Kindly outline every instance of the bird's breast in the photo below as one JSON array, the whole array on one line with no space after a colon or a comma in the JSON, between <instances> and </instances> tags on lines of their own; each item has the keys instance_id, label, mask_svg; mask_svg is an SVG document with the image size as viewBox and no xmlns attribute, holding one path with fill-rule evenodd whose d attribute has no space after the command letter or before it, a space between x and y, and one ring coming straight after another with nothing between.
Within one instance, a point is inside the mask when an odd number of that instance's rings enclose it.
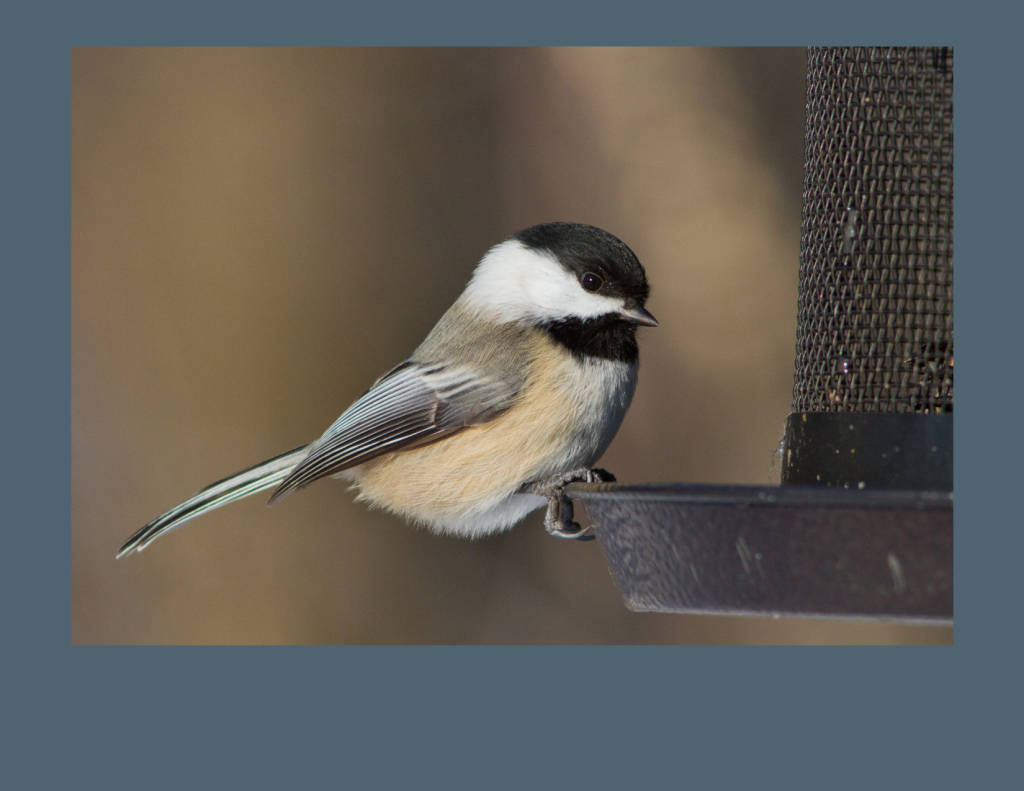
<instances>
[{"instance_id":1,"label":"bird's breast","mask_svg":"<svg viewBox=\"0 0 1024 791\"><path fill-rule=\"evenodd\" d=\"M512 408L485 424L467 428L435 443L386 455L346 472L346 477L356 481L362 499L443 531L467 533L451 525L473 524L476 534L508 527L542 502L536 497L522 508L509 510L508 501L524 483L593 464L605 451L619 427L632 398L636 382L637 364L574 356L540 333L534 339L526 385ZM500 521L484 530L487 519Z\"/></svg>"}]
</instances>

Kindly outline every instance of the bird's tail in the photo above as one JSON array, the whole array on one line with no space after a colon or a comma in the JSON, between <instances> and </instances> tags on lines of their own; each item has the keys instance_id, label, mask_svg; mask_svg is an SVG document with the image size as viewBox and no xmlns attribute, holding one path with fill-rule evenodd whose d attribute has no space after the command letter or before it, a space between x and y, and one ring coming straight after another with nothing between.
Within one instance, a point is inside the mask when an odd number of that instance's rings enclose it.
<instances>
[{"instance_id":1,"label":"bird's tail","mask_svg":"<svg viewBox=\"0 0 1024 791\"><path fill-rule=\"evenodd\" d=\"M134 551L140 551L156 538L176 528L200 515L223 505L278 485L305 456L309 446L304 445L208 486L186 501L155 519L136 532L119 549L115 557L119 558Z\"/></svg>"}]
</instances>

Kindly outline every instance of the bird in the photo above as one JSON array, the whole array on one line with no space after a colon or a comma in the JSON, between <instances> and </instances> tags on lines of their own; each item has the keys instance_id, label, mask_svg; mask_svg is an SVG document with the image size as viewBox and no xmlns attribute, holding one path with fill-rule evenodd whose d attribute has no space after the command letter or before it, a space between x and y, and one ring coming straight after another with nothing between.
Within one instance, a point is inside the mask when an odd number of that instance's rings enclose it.
<instances>
[{"instance_id":1,"label":"bird","mask_svg":"<svg viewBox=\"0 0 1024 791\"><path fill-rule=\"evenodd\" d=\"M475 539L509 529L529 513L547 505L544 523L548 533L563 538L584 538L564 489L571 482L612 482L614 475L592 467L604 453L621 425L636 389L639 359L637 328L659 325L645 306L650 290L644 268L631 249L611 233L582 223L552 222L525 228L492 247L479 261L466 288L411 356L386 372L316 440L216 482L142 527L119 547L118 558L143 549L154 540L215 507L273 488L268 505L321 478L337 477L351 482L359 499L441 534Z\"/></svg>"}]
</instances>

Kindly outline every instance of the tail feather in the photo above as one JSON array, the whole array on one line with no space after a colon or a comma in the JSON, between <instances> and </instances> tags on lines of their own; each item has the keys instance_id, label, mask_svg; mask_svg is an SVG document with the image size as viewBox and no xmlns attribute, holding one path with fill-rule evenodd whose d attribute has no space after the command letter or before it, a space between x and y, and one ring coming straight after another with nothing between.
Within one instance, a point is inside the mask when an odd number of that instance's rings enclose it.
<instances>
[{"instance_id":1,"label":"tail feather","mask_svg":"<svg viewBox=\"0 0 1024 791\"><path fill-rule=\"evenodd\" d=\"M119 558L134 551L140 551L158 537L213 509L258 492L277 486L306 455L309 445L303 445L208 486L186 501L153 520L135 533L119 548L116 557Z\"/></svg>"}]
</instances>

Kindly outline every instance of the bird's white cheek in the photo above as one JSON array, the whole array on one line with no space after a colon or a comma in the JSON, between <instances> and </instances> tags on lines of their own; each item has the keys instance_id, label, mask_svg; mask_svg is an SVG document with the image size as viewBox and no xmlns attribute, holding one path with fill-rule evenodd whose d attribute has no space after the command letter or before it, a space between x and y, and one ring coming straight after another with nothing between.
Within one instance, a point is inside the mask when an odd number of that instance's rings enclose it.
<instances>
[{"instance_id":1,"label":"bird's white cheek","mask_svg":"<svg viewBox=\"0 0 1024 791\"><path fill-rule=\"evenodd\" d=\"M574 289L564 294L561 307L564 312L572 316L585 319L597 317L617 312L624 307L623 299L606 297L585 292L578 284L574 284Z\"/></svg>"},{"instance_id":2,"label":"bird's white cheek","mask_svg":"<svg viewBox=\"0 0 1024 791\"><path fill-rule=\"evenodd\" d=\"M518 241L508 241L496 246L482 259L463 297L468 306L499 321L530 320L541 322L561 320L570 317L586 319L617 312L623 307L623 300L590 293L582 288L576 277L559 264L552 254L526 248Z\"/></svg>"},{"instance_id":3,"label":"bird's white cheek","mask_svg":"<svg viewBox=\"0 0 1024 791\"><path fill-rule=\"evenodd\" d=\"M623 307L623 299L612 298L586 292L572 276L561 269L557 272L548 272L544 279L526 278L522 285L523 291L528 297L524 301L534 318L544 321L563 319L569 317L587 319L617 312Z\"/></svg>"}]
</instances>

